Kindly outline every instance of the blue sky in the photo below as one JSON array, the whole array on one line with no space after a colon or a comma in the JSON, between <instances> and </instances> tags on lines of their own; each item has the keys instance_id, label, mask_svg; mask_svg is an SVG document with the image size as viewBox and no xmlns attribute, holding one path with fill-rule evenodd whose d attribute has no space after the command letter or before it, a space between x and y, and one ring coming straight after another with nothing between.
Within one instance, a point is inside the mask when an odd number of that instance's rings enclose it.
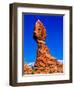
<instances>
[{"instance_id":1,"label":"blue sky","mask_svg":"<svg viewBox=\"0 0 74 90\"><path fill-rule=\"evenodd\" d=\"M61 15L45 15L41 14L43 15L38 14L26 13L28 14L23 14L23 24L24 22L23 26L24 30L23 28L24 31L23 32L24 38L23 36L24 44L23 42L24 46L23 44L24 58L24 62L26 63L35 62L36 59L37 45L36 41L33 39L33 36L34 26L37 20L40 19L40 20L43 24L45 26L47 35L46 39L46 43L49 49L50 49L51 55L52 55L56 58L62 60L63 60L63 16Z\"/></svg>"}]
</instances>

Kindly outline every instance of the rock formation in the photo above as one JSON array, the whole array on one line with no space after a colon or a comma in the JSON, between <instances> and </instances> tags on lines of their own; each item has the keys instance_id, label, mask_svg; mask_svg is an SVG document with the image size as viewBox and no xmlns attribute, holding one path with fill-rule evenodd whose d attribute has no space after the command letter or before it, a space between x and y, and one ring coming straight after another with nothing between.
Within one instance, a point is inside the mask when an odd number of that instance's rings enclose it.
<instances>
[{"instance_id":1,"label":"rock formation","mask_svg":"<svg viewBox=\"0 0 74 90\"><path fill-rule=\"evenodd\" d=\"M60 62L55 59L57 58L55 58L51 55L50 51L47 46L45 42L46 36L46 30L43 24L40 20L38 20L35 25L34 30L34 38L38 45L37 54L35 63L33 67L32 68L27 65L24 65L24 70L25 74L42 74L57 73L63 73L63 64Z\"/></svg>"},{"instance_id":2,"label":"rock formation","mask_svg":"<svg viewBox=\"0 0 74 90\"><path fill-rule=\"evenodd\" d=\"M24 65L24 73L27 74L32 74L32 69L29 65L25 64Z\"/></svg>"},{"instance_id":3,"label":"rock formation","mask_svg":"<svg viewBox=\"0 0 74 90\"><path fill-rule=\"evenodd\" d=\"M36 72L34 73L52 73L61 72L62 74L63 70L63 64L57 61L56 58L55 58L51 55L50 51L47 46L45 42L46 36L46 30L44 26L40 20L38 20L35 25L34 32L34 38L36 41L38 45L37 54L36 61L34 67L36 68Z\"/></svg>"}]
</instances>

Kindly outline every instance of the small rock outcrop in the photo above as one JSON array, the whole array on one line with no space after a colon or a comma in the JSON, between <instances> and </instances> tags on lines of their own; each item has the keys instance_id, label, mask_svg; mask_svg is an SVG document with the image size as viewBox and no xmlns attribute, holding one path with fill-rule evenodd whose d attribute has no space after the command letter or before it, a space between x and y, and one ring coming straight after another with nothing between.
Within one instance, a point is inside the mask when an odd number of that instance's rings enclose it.
<instances>
[{"instance_id":1,"label":"small rock outcrop","mask_svg":"<svg viewBox=\"0 0 74 90\"><path fill-rule=\"evenodd\" d=\"M28 64L24 64L24 74L32 74L32 69Z\"/></svg>"}]
</instances>

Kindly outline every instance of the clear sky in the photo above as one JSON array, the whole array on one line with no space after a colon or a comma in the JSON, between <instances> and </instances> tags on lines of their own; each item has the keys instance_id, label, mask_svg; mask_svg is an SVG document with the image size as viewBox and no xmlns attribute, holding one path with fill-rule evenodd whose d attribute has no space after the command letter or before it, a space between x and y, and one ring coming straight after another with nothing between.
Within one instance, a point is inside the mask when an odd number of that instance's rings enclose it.
<instances>
[{"instance_id":1,"label":"clear sky","mask_svg":"<svg viewBox=\"0 0 74 90\"><path fill-rule=\"evenodd\" d=\"M24 30L23 28L24 32L23 30L24 38L23 36L24 44L23 42L24 46L23 44L24 58L24 62L26 63L35 62L36 59L37 45L36 41L33 39L33 35L34 27L35 24L38 19L42 22L46 29L47 36L46 39L46 43L49 49L50 49L51 55L52 55L57 59L63 60L63 16L61 15L45 15L41 14L43 15L38 14L26 13L28 14L23 14L23 22L24 22L23 26Z\"/></svg>"}]
</instances>

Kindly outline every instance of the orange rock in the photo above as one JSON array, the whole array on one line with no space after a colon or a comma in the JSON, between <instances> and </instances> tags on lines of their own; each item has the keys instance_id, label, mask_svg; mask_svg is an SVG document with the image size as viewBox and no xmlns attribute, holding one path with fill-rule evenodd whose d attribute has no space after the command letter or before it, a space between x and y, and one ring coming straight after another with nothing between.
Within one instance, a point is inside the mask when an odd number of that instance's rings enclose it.
<instances>
[{"instance_id":1,"label":"orange rock","mask_svg":"<svg viewBox=\"0 0 74 90\"><path fill-rule=\"evenodd\" d=\"M31 74L32 73L32 69L29 65L25 64L24 65L24 73L27 74Z\"/></svg>"},{"instance_id":2,"label":"orange rock","mask_svg":"<svg viewBox=\"0 0 74 90\"><path fill-rule=\"evenodd\" d=\"M59 72L63 72L63 64L57 61L56 58L55 58L51 55L50 51L46 45L45 43L46 35L46 30L43 24L40 20L38 20L35 25L34 34L34 38L37 42L38 46L37 52L37 56L36 61L34 66L37 67L37 71L34 73L50 73ZM43 72L42 70L42 66L43 67L45 68Z\"/></svg>"},{"instance_id":3,"label":"orange rock","mask_svg":"<svg viewBox=\"0 0 74 90\"><path fill-rule=\"evenodd\" d=\"M45 42L46 36L46 30L43 24L40 20L38 20L35 25L34 32L34 38L36 41L38 45L37 54L36 60L33 68L32 68L26 64L24 64L24 73L27 74L42 74L57 73L63 73L63 64L57 61L56 58L51 55L50 51Z\"/></svg>"}]
</instances>

